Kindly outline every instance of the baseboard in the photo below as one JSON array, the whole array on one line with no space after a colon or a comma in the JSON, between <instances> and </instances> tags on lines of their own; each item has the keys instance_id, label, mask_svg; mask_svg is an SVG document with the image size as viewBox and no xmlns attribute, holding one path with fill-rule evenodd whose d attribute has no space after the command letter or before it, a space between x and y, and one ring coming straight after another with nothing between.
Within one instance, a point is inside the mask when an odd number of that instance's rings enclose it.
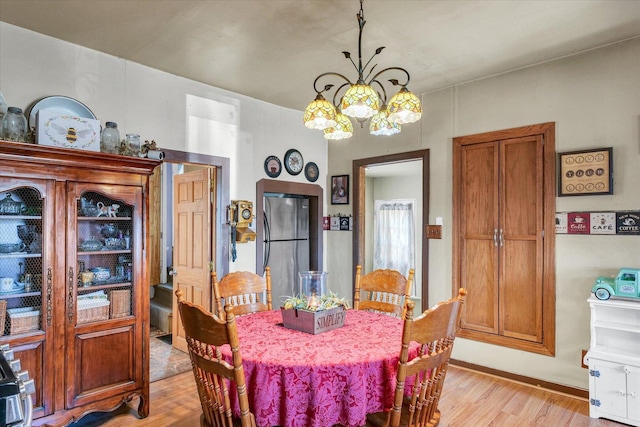
<instances>
[{"instance_id":1,"label":"baseboard","mask_svg":"<svg viewBox=\"0 0 640 427\"><path fill-rule=\"evenodd\" d=\"M553 391L581 398L588 399L589 393L588 389L582 389L563 385L521 375L511 373L470 363L455 359L450 359L449 364L491 375L515 381L533 386L547 389Z\"/></svg>"}]
</instances>

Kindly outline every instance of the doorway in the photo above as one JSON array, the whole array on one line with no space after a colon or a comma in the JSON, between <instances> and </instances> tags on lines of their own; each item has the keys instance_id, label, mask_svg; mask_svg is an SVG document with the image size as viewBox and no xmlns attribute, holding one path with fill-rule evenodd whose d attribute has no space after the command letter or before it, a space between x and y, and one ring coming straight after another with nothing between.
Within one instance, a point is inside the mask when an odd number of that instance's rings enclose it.
<instances>
[{"instance_id":1,"label":"doorway","mask_svg":"<svg viewBox=\"0 0 640 427\"><path fill-rule=\"evenodd\" d=\"M155 380L172 375L185 368L190 369L187 354L172 347L173 337L160 343L157 336L171 334L174 330L172 323L179 319L179 314L173 309L175 296L173 286L173 278L171 274L173 265L173 176L187 170L207 169L212 173L215 186L212 192L215 196L213 201L215 217L211 219L212 229L208 232L214 237L212 251L214 255L213 266L219 274L226 274L229 270L229 247L228 243L230 236L229 229L226 225L226 208L229 204L230 162L228 158L204 155L172 150L164 150L163 176L159 178L157 188L150 188L150 213L159 212L159 219L149 231L151 248L157 246L157 250L149 249L150 253L159 253L150 262L150 269L155 270L149 277L155 279L148 284L152 287L152 299L150 303L151 343L150 343L152 366L157 372L151 372L151 377ZM162 324L162 328L158 328L158 312L161 308L166 310ZM154 204L153 198L158 199Z\"/></svg>"},{"instance_id":2,"label":"doorway","mask_svg":"<svg viewBox=\"0 0 640 427\"><path fill-rule=\"evenodd\" d=\"M415 299L420 299L422 311L429 309L428 288L428 241L423 230L428 223L429 213L429 150L420 150L410 152L353 160L354 223L353 232L353 271L355 276L356 265L362 265L367 272L373 268L373 212L375 193L372 181L376 175L376 169L381 178L381 172L387 169L386 176L391 176L389 170L399 170L396 174L405 173L414 167L416 171L415 175L411 177L409 186L420 188L415 195L416 214L417 218L415 231L416 247L416 268L419 272L415 279ZM394 194L393 188L379 193ZM397 194L398 183L390 185L395 188Z\"/></svg>"}]
</instances>

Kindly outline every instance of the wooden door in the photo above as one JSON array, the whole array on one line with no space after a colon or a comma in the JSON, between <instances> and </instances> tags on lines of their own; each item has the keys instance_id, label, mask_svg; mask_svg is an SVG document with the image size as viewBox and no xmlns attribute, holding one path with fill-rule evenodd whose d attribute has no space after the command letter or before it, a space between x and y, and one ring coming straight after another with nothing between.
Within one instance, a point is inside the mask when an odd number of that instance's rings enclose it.
<instances>
[{"instance_id":1,"label":"wooden door","mask_svg":"<svg viewBox=\"0 0 640 427\"><path fill-rule=\"evenodd\" d=\"M153 286L160 283L161 269L161 212L162 208L161 197L161 167L156 167L153 174L149 178L149 217L148 221L149 225L149 246L148 250L149 258L149 266L148 270L149 280L149 285Z\"/></svg>"},{"instance_id":2,"label":"wooden door","mask_svg":"<svg viewBox=\"0 0 640 427\"><path fill-rule=\"evenodd\" d=\"M553 354L555 343L555 293L554 268L555 176L554 127L552 123L454 138L454 282L456 288L467 287L468 295L462 317L460 336L486 342L544 354Z\"/></svg>"},{"instance_id":3,"label":"wooden door","mask_svg":"<svg viewBox=\"0 0 640 427\"><path fill-rule=\"evenodd\" d=\"M174 347L186 352L187 348L178 308L175 291L179 289L183 291L185 300L201 306L208 310L212 310L211 303L212 299L210 277L212 255L212 243L211 226L212 210L211 174L210 169L204 168L196 171L174 176L174 192L173 219L174 223L173 274L173 307L172 342Z\"/></svg>"},{"instance_id":4,"label":"wooden door","mask_svg":"<svg viewBox=\"0 0 640 427\"><path fill-rule=\"evenodd\" d=\"M501 335L534 342L540 342L542 334L542 285L543 257L543 214L542 137L538 135L500 140L499 227L498 231L499 269L500 320L499 329Z\"/></svg>"},{"instance_id":5,"label":"wooden door","mask_svg":"<svg viewBox=\"0 0 640 427\"><path fill-rule=\"evenodd\" d=\"M497 141L468 146L461 150L461 178L460 197L462 201L460 208L460 217L465 219L461 223L461 255L460 276L461 284L473 297L466 301L461 324L463 328L492 333L498 333L499 311L498 276L499 278L498 264L497 235L499 226L498 205L498 171L499 149Z\"/></svg>"},{"instance_id":6,"label":"wooden door","mask_svg":"<svg viewBox=\"0 0 640 427\"><path fill-rule=\"evenodd\" d=\"M532 136L472 145L464 148L462 154L462 214L464 218L462 278L464 285L473 297L468 300L462 325L466 328L538 342L541 335L541 274L539 270L542 266L542 189L541 162L542 143L540 137Z\"/></svg>"}]
</instances>

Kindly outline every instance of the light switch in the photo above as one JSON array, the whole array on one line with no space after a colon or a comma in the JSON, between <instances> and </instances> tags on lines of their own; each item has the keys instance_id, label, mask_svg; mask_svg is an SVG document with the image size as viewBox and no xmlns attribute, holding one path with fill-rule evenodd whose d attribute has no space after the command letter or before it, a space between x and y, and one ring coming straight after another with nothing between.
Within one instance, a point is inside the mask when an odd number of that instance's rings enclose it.
<instances>
[{"instance_id":1,"label":"light switch","mask_svg":"<svg viewBox=\"0 0 640 427\"><path fill-rule=\"evenodd\" d=\"M443 225L443 218L441 217L436 217L435 220L435 224L438 225Z\"/></svg>"},{"instance_id":2,"label":"light switch","mask_svg":"<svg viewBox=\"0 0 640 427\"><path fill-rule=\"evenodd\" d=\"M426 225L425 228L425 234L427 239L441 239L442 237L442 226L440 225Z\"/></svg>"}]
</instances>

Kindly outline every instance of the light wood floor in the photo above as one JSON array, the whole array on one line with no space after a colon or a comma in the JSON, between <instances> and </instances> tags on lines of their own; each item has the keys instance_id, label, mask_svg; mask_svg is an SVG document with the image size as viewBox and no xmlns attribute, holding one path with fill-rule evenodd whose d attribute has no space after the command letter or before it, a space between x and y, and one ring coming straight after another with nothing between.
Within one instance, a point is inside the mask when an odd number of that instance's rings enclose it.
<instances>
[{"instance_id":1,"label":"light wood floor","mask_svg":"<svg viewBox=\"0 0 640 427\"><path fill-rule=\"evenodd\" d=\"M588 401L480 373L451 365L445 381L443 396L440 403L440 409L442 413L441 427L483 427L487 426L508 427L525 427L537 425L553 427L568 426L572 427L591 426L623 426L612 421L588 418ZM147 419L137 419L134 410L124 406L108 419L87 423L85 427L95 426L114 427L128 426L139 427L198 427L201 410L191 371L187 372L151 384L150 415ZM134 408L137 402L132 402Z\"/></svg>"}]
</instances>

